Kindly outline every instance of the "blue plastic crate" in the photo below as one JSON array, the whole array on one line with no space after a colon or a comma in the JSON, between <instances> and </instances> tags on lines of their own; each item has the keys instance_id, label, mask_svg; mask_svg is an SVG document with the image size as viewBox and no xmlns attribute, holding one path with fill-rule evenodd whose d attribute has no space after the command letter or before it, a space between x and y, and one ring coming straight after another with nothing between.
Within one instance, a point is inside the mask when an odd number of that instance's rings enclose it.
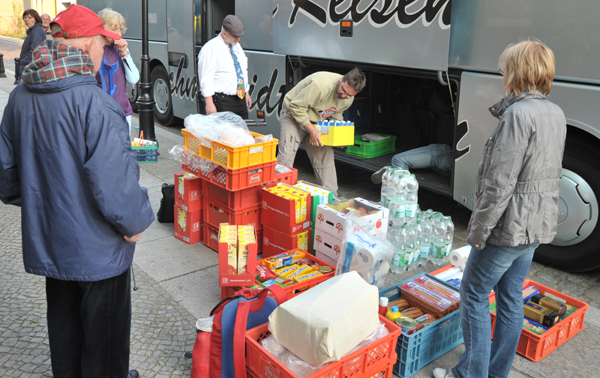
<instances>
[{"instance_id":1,"label":"blue plastic crate","mask_svg":"<svg viewBox=\"0 0 600 378\"><path fill-rule=\"evenodd\" d=\"M432 323L428 326L416 332L411 335L401 334L398 339L398 343L396 349L398 360L393 369L394 374L404 378L408 377L416 373L424 366L464 342L461 324L460 311L457 310ZM380 296L388 297L390 301L401 298L401 291L400 287L405 283L420 277L425 276L437 280L436 278L428 274L421 273L417 275L384 289L379 292Z\"/></svg>"},{"instance_id":2,"label":"blue plastic crate","mask_svg":"<svg viewBox=\"0 0 600 378\"><path fill-rule=\"evenodd\" d=\"M138 163L157 163L158 157L158 145L154 146L138 147L132 147L132 149L136 154Z\"/></svg>"}]
</instances>

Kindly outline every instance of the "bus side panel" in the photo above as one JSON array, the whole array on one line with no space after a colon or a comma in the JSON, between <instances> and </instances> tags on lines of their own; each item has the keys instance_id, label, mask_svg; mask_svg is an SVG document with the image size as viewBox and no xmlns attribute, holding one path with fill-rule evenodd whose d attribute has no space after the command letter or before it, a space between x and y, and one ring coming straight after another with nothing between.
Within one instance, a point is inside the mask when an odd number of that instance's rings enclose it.
<instances>
[{"instance_id":1,"label":"bus side panel","mask_svg":"<svg viewBox=\"0 0 600 378\"><path fill-rule=\"evenodd\" d=\"M167 22L168 60L169 64L168 68L170 83L172 106L174 115L181 118L193 113L197 113L197 107L196 100L198 91L197 68L195 49L195 15L194 8L195 4L193 1L179 0L171 0L167 9Z\"/></svg>"},{"instance_id":2,"label":"bus side panel","mask_svg":"<svg viewBox=\"0 0 600 378\"><path fill-rule=\"evenodd\" d=\"M410 2L396 1L316 0L304 1L274 0L275 6L273 13L273 51L280 54L398 66L435 70L446 70L448 65L451 0L432 1L428 0L418 0ZM341 21L352 20L352 35L341 29Z\"/></svg>"},{"instance_id":3,"label":"bus side panel","mask_svg":"<svg viewBox=\"0 0 600 378\"><path fill-rule=\"evenodd\" d=\"M520 0L487 1L475 0L455 0L453 3L449 66L472 70L488 70L498 72L498 58L507 45L529 38L538 39L545 43L553 50L556 61L556 78L583 81L590 83L600 83L600 71L597 66L600 59L600 24L597 19L600 14L600 4L596 1Z\"/></svg>"},{"instance_id":4,"label":"bus side panel","mask_svg":"<svg viewBox=\"0 0 600 378\"><path fill-rule=\"evenodd\" d=\"M235 12L242 22L245 27L245 33L239 42L244 50L273 51L273 19L272 15L274 5L272 0L236 0L235 5Z\"/></svg>"},{"instance_id":5,"label":"bus side panel","mask_svg":"<svg viewBox=\"0 0 600 378\"><path fill-rule=\"evenodd\" d=\"M248 70L250 86L249 92L252 100L252 106L249 111L250 118L257 119L257 109L265 113L267 126L254 128L253 131L263 134L273 134L274 137L279 138L280 125L279 122L279 115L283 105L283 101L285 94L286 66L286 57L283 55L270 53L250 51L245 51L248 58Z\"/></svg>"},{"instance_id":6,"label":"bus side panel","mask_svg":"<svg viewBox=\"0 0 600 378\"><path fill-rule=\"evenodd\" d=\"M457 141L455 154L453 199L473 210L475 199L475 181L480 161L483 155L483 148L486 140L498 123L497 119L490 114L488 108L504 96L502 77L497 75L488 75L463 72L461 80L460 93L460 102L457 123L457 130L456 137Z\"/></svg>"},{"instance_id":7,"label":"bus side panel","mask_svg":"<svg viewBox=\"0 0 600 378\"><path fill-rule=\"evenodd\" d=\"M484 143L498 123L497 119L490 114L488 108L504 96L502 76L463 72L461 81L460 100L457 127L457 143L456 147L453 198L470 209L474 207L475 176L482 156ZM565 114L569 126L580 129L590 135L586 142L593 146L600 141L600 106L600 88L595 86L555 82L548 99L559 106ZM568 134L567 139L575 137Z\"/></svg>"},{"instance_id":8,"label":"bus side panel","mask_svg":"<svg viewBox=\"0 0 600 378\"><path fill-rule=\"evenodd\" d=\"M160 42L149 42L148 49L149 47L149 55L151 62L154 60L159 60L165 68L167 67L168 57L167 44ZM141 75L142 74L141 67L142 45L142 41L138 40L128 40L128 47L133 60L140 74L140 82L142 78ZM130 101L135 101L137 98L137 94L135 91L135 85L127 84Z\"/></svg>"}]
</instances>

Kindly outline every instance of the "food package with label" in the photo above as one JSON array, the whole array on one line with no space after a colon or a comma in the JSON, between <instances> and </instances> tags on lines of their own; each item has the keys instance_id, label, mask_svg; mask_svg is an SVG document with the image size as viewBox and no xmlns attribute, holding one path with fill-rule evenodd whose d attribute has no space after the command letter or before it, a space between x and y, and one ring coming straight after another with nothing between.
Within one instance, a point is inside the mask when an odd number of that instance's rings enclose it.
<instances>
[{"instance_id":1,"label":"food package with label","mask_svg":"<svg viewBox=\"0 0 600 378\"><path fill-rule=\"evenodd\" d=\"M275 309L269 318L269 330L277 341L306 362L314 366L318 366L331 361L337 361L379 327L378 311L379 293L376 287L365 282L358 273L351 271L328 280L290 299Z\"/></svg>"}]
</instances>

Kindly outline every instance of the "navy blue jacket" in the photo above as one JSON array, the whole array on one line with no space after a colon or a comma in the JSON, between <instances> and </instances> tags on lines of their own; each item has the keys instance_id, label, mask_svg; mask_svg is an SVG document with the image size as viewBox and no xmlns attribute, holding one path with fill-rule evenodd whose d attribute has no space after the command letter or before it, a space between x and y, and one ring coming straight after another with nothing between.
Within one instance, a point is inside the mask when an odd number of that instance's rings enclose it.
<instances>
[{"instance_id":1,"label":"navy blue jacket","mask_svg":"<svg viewBox=\"0 0 600 378\"><path fill-rule=\"evenodd\" d=\"M20 55L20 59L18 71L19 76L21 75L24 69L32 60L32 54L34 49L42 42L46 40L46 35L41 22L38 22L30 28L26 30L27 36L23 43Z\"/></svg>"},{"instance_id":2,"label":"navy blue jacket","mask_svg":"<svg viewBox=\"0 0 600 378\"><path fill-rule=\"evenodd\" d=\"M0 125L0 198L4 203L21 205L24 264L27 272L57 279L73 281L95 281L113 277L125 272L132 263L135 244L124 242L123 235L133 236L145 230L154 220L146 189L139 186L139 166L130 147L127 122L120 106L97 86L94 76L83 74L41 84L19 84L11 93Z\"/></svg>"}]
</instances>

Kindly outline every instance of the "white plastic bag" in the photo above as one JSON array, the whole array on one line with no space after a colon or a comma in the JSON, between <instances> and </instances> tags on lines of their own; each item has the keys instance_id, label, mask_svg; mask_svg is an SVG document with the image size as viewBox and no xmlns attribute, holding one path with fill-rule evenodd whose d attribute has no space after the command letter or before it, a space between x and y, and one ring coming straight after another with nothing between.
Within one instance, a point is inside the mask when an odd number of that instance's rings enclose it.
<instances>
[{"instance_id":1,"label":"white plastic bag","mask_svg":"<svg viewBox=\"0 0 600 378\"><path fill-rule=\"evenodd\" d=\"M238 147L255 144L255 141L243 119L239 116L231 112L216 112L210 115L194 114L187 116L184 121L185 128L205 145L211 147L211 142L216 141L232 147Z\"/></svg>"}]
</instances>

